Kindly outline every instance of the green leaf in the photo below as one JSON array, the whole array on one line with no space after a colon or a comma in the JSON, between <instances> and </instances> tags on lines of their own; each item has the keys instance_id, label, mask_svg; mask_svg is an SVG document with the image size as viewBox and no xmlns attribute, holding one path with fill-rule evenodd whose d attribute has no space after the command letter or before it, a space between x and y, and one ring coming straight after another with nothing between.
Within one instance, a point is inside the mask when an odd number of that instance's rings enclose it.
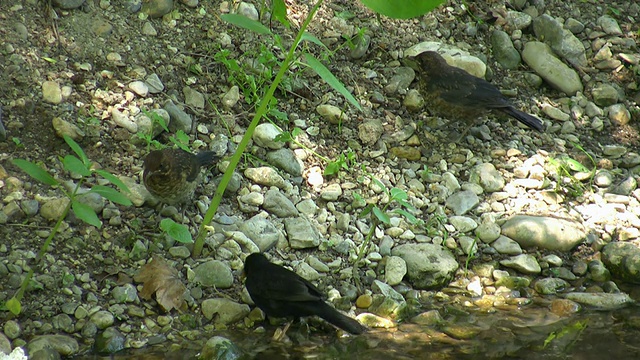
<instances>
[{"instance_id":1,"label":"green leaf","mask_svg":"<svg viewBox=\"0 0 640 360\"><path fill-rule=\"evenodd\" d=\"M272 34L271 30L266 27L259 22L248 18L245 16L237 14L224 14L219 17L223 20L228 22L232 24L260 34L268 35Z\"/></svg>"},{"instance_id":2,"label":"green leaf","mask_svg":"<svg viewBox=\"0 0 640 360\"><path fill-rule=\"evenodd\" d=\"M190 152L190 151L189 147L172 136L171 138L170 136L170 141L179 148L185 151Z\"/></svg>"},{"instance_id":3,"label":"green leaf","mask_svg":"<svg viewBox=\"0 0 640 360\"><path fill-rule=\"evenodd\" d=\"M372 180L379 188L385 190L383 191L387 192L387 188L386 187L381 181L376 178L372 178Z\"/></svg>"},{"instance_id":4,"label":"green leaf","mask_svg":"<svg viewBox=\"0 0 640 360\"><path fill-rule=\"evenodd\" d=\"M556 333L555 332L551 332L547 337L544 342L543 347L544 350L556 337Z\"/></svg>"},{"instance_id":5,"label":"green leaf","mask_svg":"<svg viewBox=\"0 0 640 360\"><path fill-rule=\"evenodd\" d=\"M407 220L410 224L414 224L416 223L418 219L412 214L405 210L401 209L395 209L393 212L397 214L401 215L407 219Z\"/></svg>"},{"instance_id":6,"label":"green leaf","mask_svg":"<svg viewBox=\"0 0 640 360\"><path fill-rule=\"evenodd\" d=\"M344 11L343 11L335 13L335 16L342 19L349 20L355 18L356 16L353 12L346 10Z\"/></svg>"},{"instance_id":7,"label":"green leaf","mask_svg":"<svg viewBox=\"0 0 640 360\"><path fill-rule=\"evenodd\" d=\"M397 201L406 200L408 197L407 193L404 190L394 187L390 190L391 199Z\"/></svg>"},{"instance_id":8,"label":"green leaf","mask_svg":"<svg viewBox=\"0 0 640 360\"><path fill-rule=\"evenodd\" d=\"M62 159L64 169L68 171L76 173L81 175L85 177L91 175L91 171L87 168L83 162L75 156L68 154Z\"/></svg>"},{"instance_id":9,"label":"green leaf","mask_svg":"<svg viewBox=\"0 0 640 360\"><path fill-rule=\"evenodd\" d=\"M372 204L368 204L360 213L358 216L359 218L363 218L367 216L371 212L375 205Z\"/></svg>"},{"instance_id":10,"label":"green leaf","mask_svg":"<svg viewBox=\"0 0 640 360\"><path fill-rule=\"evenodd\" d=\"M271 8L272 12L272 16L277 20L283 25L288 28L290 27L290 24L287 18L287 9L284 0L273 0Z\"/></svg>"},{"instance_id":11,"label":"green leaf","mask_svg":"<svg viewBox=\"0 0 640 360\"><path fill-rule=\"evenodd\" d=\"M72 209L76 217L89 224L100 228L102 224L101 223L95 212L92 208L85 204L81 203L77 201L72 201Z\"/></svg>"},{"instance_id":12,"label":"green leaf","mask_svg":"<svg viewBox=\"0 0 640 360\"><path fill-rule=\"evenodd\" d=\"M65 141L69 146L78 156L83 163L87 168L90 164L89 160L88 158L80 146L70 137L66 135L63 136L65 137L63 137Z\"/></svg>"},{"instance_id":13,"label":"green leaf","mask_svg":"<svg viewBox=\"0 0 640 360\"><path fill-rule=\"evenodd\" d=\"M350 148L349 147L347 154L347 159L352 162L354 162L355 161L357 156L355 152Z\"/></svg>"},{"instance_id":14,"label":"green leaf","mask_svg":"<svg viewBox=\"0 0 640 360\"><path fill-rule=\"evenodd\" d=\"M293 140L292 134L288 132L283 132L275 136L274 140L280 142L289 142Z\"/></svg>"},{"instance_id":15,"label":"green leaf","mask_svg":"<svg viewBox=\"0 0 640 360\"><path fill-rule=\"evenodd\" d=\"M576 160L571 158L566 157L564 160L569 168L574 171L585 172L589 172L590 170L585 166Z\"/></svg>"},{"instance_id":16,"label":"green leaf","mask_svg":"<svg viewBox=\"0 0 640 360\"><path fill-rule=\"evenodd\" d=\"M414 206L408 202L404 200L397 200L398 203L403 207L409 210L416 210Z\"/></svg>"},{"instance_id":17,"label":"green leaf","mask_svg":"<svg viewBox=\"0 0 640 360\"><path fill-rule=\"evenodd\" d=\"M127 197L116 190L106 186L96 185L91 188L90 192L96 193L100 195L106 199L111 201L115 203L127 206L131 206L132 204L130 200Z\"/></svg>"},{"instance_id":18,"label":"green leaf","mask_svg":"<svg viewBox=\"0 0 640 360\"><path fill-rule=\"evenodd\" d=\"M146 134L139 132L137 132L136 135L136 137L140 139L145 141L146 142L150 142L152 139L150 134Z\"/></svg>"},{"instance_id":19,"label":"green leaf","mask_svg":"<svg viewBox=\"0 0 640 360\"><path fill-rule=\"evenodd\" d=\"M294 139L304 131L300 128L296 127L291 131L291 135Z\"/></svg>"},{"instance_id":20,"label":"green leaf","mask_svg":"<svg viewBox=\"0 0 640 360\"><path fill-rule=\"evenodd\" d=\"M189 142L189 135L188 135L182 130L178 130L175 136L178 141L184 144L188 144Z\"/></svg>"},{"instance_id":21,"label":"green leaf","mask_svg":"<svg viewBox=\"0 0 640 360\"><path fill-rule=\"evenodd\" d=\"M326 45L323 42L313 35L305 31L302 36L301 39L301 41L307 41L315 44L318 45L323 48L328 49Z\"/></svg>"},{"instance_id":22,"label":"green leaf","mask_svg":"<svg viewBox=\"0 0 640 360\"><path fill-rule=\"evenodd\" d=\"M271 109L268 114L279 120L284 122L288 121L288 117L286 113L278 110L279 109Z\"/></svg>"},{"instance_id":23,"label":"green leaf","mask_svg":"<svg viewBox=\"0 0 640 360\"><path fill-rule=\"evenodd\" d=\"M341 94L355 107L359 110L363 109L353 96L339 80L318 60L314 56L310 54L306 53L305 55L306 65L310 67L324 80L333 88Z\"/></svg>"},{"instance_id":24,"label":"green leaf","mask_svg":"<svg viewBox=\"0 0 640 360\"><path fill-rule=\"evenodd\" d=\"M48 185L53 186L57 185L60 183L55 179L47 172L39 166L33 163L26 160L20 159L15 159L11 162L36 180Z\"/></svg>"},{"instance_id":25,"label":"green leaf","mask_svg":"<svg viewBox=\"0 0 640 360\"><path fill-rule=\"evenodd\" d=\"M63 287L65 287L69 286L74 283L75 279L75 276L71 274L67 273L65 273L62 277L61 282Z\"/></svg>"},{"instance_id":26,"label":"green leaf","mask_svg":"<svg viewBox=\"0 0 640 360\"><path fill-rule=\"evenodd\" d=\"M374 206L372 210L373 214L378 218L378 220L385 224L389 224L390 222L390 220L389 216L378 207L376 206Z\"/></svg>"},{"instance_id":27,"label":"green leaf","mask_svg":"<svg viewBox=\"0 0 640 360\"><path fill-rule=\"evenodd\" d=\"M423 15L439 6L441 4L445 2L445 0L361 0L361 3L372 10L378 13L392 18L401 19L409 19Z\"/></svg>"},{"instance_id":28,"label":"green leaf","mask_svg":"<svg viewBox=\"0 0 640 360\"><path fill-rule=\"evenodd\" d=\"M159 114L155 112L151 111L143 110L143 112L147 117L151 119L151 121L160 125L164 130L165 131L169 131L168 127L167 127L165 119Z\"/></svg>"},{"instance_id":29,"label":"green leaf","mask_svg":"<svg viewBox=\"0 0 640 360\"><path fill-rule=\"evenodd\" d=\"M125 193L130 193L130 189L127 186L127 185L114 175L105 170L101 169L94 171L98 174L116 186L122 191L127 192Z\"/></svg>"},{"instance_id":30,"label":"green leaf","mask_svg":"<svg viewBox=\"0 0 640 360\"><path fill-rule=\"evenodd\" d=\"M180 130L174 135L176 136L171 136L169 140L174 144L184 151L191 152L191 151L188 146L189 142L189 137L184 131Z\"/></svg>"},{"instance_id":31,"label":"green leaf","mask_svg":"<svg viewBox=\"0 0 640 360\"><path fill-rule=\"evenodd\" d=\"M334 162L329 162L325 168L323 175L327 176L334 175L338 173L341 167L341 165L339 161L332 161Z\"/></svg>"},{"instance_id":32,"label":"green leaf","mask_svg":"<svg viewBox=\"0 0 640 360\"><path fill-rule=\"evenodd\" d=\"M185 225L177 223L171 219L165 218L160 223L160 228L167 234L172 238L181 243L192 243L193 241L192 237L188 229Z\"/></svg>"},{"instance_id":33,"label":"green leaf","mask_svg":"<svg viewBox=\"0 0 640 360\"><path fill-rule=\"evenodd\" d=\"M14 315L16 316L20 314L21 312L21 305L20 301L16 298L12 296L5 304L6 308Z\"/></svg>"},{"instance_id":34,"label":"green leaf","mask_svg":"<svg viewBox=\"0 0 640 360\"><path fill-rule=\"evenodd\" d=\"M346 156L343 154L341 154L340 157L339 161L341 165L341 168L347 170L349 169L349 165L347 160L348 160Z\"/></svg>"}]
</instances>

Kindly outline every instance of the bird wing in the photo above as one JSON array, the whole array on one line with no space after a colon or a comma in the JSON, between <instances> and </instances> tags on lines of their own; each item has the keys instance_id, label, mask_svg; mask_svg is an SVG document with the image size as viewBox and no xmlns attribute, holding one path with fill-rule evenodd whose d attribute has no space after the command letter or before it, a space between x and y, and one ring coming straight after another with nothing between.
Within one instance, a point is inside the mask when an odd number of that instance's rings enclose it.
<instances>
[{"instance_id":1,"label":"bird wing","mask_svg":"<svg viewBox=\"0 0 640 360\"><path fill-rule=\"evenodd\" d=\"M247 288L251 287L254 292L258 292L259 295L270 300L278 300L296 302L317 301L322 299L322 294L313 284L288 269L275 265L264 269L269 275L264 278L267 283L247 283ZM253 280L250 275L246 281Z\"/></svg>"},{"instance_id":2,"label":"bird wing","mask_svg":"<svg viewBox=\"0 0 640 360\"><path fill-rule=\"evenodd\" d=\"M213 164L219 157L220 156L217 156L215 152L211 151L204 151L197 154L196 153L196 158L199 165L202 166L208 166Z\"/></svg>"},{"instance_id":3,"label":"bird wing","mask_svg":"<svg viewBox=\"0 0 640 360\"><path fill-rule=\"evenodd\" d=\"M483 79L470 75L465 71L454 67L451 71L455 74L448 74L441 76L437 74L429 79L429 91L438 92L444 101L454 103L460 106L492 108L501 108L511 106L509 102L495 86Z\"/></svg>"},{"instance_id":4,"label":"bird wing","mask_svg":"<svg viewBox=\"0 0 640 360\"><path fill-rule=\"evenodd\" d=\"M189 164L189 170L187 178L187 181L192 182L196 180L200 172L200 165L195 161L190 161Z\"/></svg>"}]
</instances>

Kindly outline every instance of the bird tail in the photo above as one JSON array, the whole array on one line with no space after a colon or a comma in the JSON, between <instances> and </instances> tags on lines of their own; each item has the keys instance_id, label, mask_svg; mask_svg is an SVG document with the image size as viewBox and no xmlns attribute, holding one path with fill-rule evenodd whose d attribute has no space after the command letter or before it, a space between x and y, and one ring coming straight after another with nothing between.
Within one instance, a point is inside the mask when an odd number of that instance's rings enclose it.
<instances>
[{"instance_id":1,"label":"bird tail","mask_svg":"<svg viewBox=\"0 0 640 360\"><path fill-rule=\"evenodd\" d=\"M339 328L352 334L357 335L362 333L366 331L366 327L362 325L356 320L352 318L341 313L329 305L323 302L323 306L318 309L319 310L316 314L328 322Z\"/></svg>"},{"instance_id":2,"label":"bird tail","mask_svg":"<svg viewBox=\"0 0 640 360\"><path fill-rule=\"evenodd\" d=\"M545 129L542 121L536 117L523 112L518 110L513 107L509 106L509 107L500 108L500 110L524 124L530 128L534 129L541 132Z\"/></svg>"},{"instance_id":3,"label":"bird tail","mask_svg":"<svg viewBox=\"0 0 640 360\"><path fill-rule=\"evenodd\" d=\"M219 158L219 156L217 156L215 152L211 151L204 151L197 154L196 155L197 160L199 165L202 166L207 166L213 164L213 162Z\"/></svg>"}]
</instances>

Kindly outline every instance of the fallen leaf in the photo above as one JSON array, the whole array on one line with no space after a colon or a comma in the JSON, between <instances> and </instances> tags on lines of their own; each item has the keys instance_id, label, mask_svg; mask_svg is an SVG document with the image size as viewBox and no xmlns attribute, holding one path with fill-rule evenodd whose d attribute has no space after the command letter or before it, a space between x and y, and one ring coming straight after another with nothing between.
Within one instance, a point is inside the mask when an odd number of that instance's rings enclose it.
<instances>
[{"instance_id":1,"label":"fallen leaf","mask_svg":"<svg viewBox=\"0 0 640 360\"><path fill-rule=\"evenodd\" d=\"M180 279L178 273L173 267L169 266L165 260L158 256L153 256L152 261L144 265L134 277L135 281L143 283L143 287L140 295L143 299L150 300L152 297L155 292L157 303L167 312L174 308L180 310L185 305L184 296L186 288Z\"/></svg>"}]
</instances>

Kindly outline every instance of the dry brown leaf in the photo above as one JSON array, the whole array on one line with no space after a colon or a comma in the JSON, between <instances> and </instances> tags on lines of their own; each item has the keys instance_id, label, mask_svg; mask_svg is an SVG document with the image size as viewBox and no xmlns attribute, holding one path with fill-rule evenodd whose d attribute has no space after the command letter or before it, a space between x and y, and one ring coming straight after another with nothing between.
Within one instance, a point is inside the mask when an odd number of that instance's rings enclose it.
<instances>
[{"instance_id":1,"label":"dry brown leaf","mask_svg":"<svg viewBox=\"0 0 640 360\"><path fill-rule=\"evenodd\" d=\"M186 289L179 277L178 273L173 267L169 266L165 260L158 256L153 256L152 261L144 265L134 277L135 281L144 283L140 296L144 299L150 299L155 292L157 303L167 312L174 308L180 310L184 304L184 295Z\"/></svg>"}]
</instances>

